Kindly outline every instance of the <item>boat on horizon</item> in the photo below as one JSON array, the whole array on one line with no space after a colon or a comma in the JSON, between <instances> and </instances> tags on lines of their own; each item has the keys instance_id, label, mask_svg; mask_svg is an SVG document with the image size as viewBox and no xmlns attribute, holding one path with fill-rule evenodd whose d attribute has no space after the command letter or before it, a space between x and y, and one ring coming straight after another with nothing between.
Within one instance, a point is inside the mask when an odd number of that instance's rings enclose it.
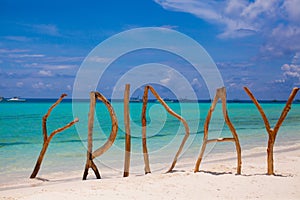
<instances>
[{"instance_id":1,"label":"boat on horizon","mask_svg":"<svg viewBox=\"0 0 300 200\"><path fill-rule=\"evenodd\" d=\"M9 102L25 102L26 100L27 99L23 99L18 97L13 97L9 99L6 100Z\"/></svg>"},{"instance_id":2,"label":"boat on horizon","mask_svg":"<svg viewBox=\"0 0 300 200\"><path fill-rule=\"evenodd\" d=\"M139 95L138 97L134 97L130 98L129 102L143 102L141 101L143 100L139 99Z\"/></svg>"},{"instance_id":3,"label":"boat on horizon","mask_svg":"<svg viewBox=\"0 0 300 200\"><path fill-rule=\"evenodd\" d=\"M175 100L168 98L164 98L162 99L166 102L174 103L175 101Z\"/></svg>"}]
</instances>

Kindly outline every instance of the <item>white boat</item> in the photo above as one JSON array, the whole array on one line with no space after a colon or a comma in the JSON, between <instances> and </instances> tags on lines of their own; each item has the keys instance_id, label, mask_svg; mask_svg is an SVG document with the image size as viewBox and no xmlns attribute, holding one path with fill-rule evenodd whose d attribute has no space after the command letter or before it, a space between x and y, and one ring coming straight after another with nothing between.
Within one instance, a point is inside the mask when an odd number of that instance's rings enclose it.
<instances>
[{"instance_id":1,"label":"white boat","mask_svg":"<svg viewBox=\"0 0 300 200\"><path fill-rule=\"evenodd\" d=\"M143 100L139 99L139 97L132 97L132 99L131 97L129 101L132 102L141 102Z\"/></svg>"},{"instance_id":2,"label":"white boat","mask_svg":"<svg viewBox=\"0 0 300 200\"><path fill-rule=\"evenodd\" d=\"M25 102L26 100L27 99L22 99L18 97L14 97L9 99L6 101L11 102Z\"/></svg>"}]
</instances>

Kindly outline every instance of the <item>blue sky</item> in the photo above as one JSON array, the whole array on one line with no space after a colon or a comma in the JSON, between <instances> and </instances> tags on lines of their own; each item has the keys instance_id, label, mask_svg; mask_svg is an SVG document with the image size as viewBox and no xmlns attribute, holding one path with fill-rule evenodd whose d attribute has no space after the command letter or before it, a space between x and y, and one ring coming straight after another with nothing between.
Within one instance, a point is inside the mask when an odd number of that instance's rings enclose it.
<instances>
[{"instance_id":1,"label":"blue sky","mask_svg":"<svg viewBox=\"0 0 300 200\"><path fill-rule=\"evenodd\" d=\"M247 0L142 0L124 1L108 0L76 1L0 0L0 96L8 97L15 96L41 98L56 98L62 93L72 94L74 80L76 73L84 59L93 48L104 40L120 32L134 28L145 27L165 27L184 33L195 40L204 47L215 62L222 75L228 94L228 99L249 99L241 87L248 86L258 99L287 99L292 88L300 86L300 8L299 10L300 0L291 0L287 1L277 0ZM114 86L107 80L105 88L98 88L107 94ZM198 91L205 90L204 84L199 84ZM200 98L208 98L208 96L198 94ZM135 59L139 59L138 55L127 58Z\"/></svg>"}]
</instances>

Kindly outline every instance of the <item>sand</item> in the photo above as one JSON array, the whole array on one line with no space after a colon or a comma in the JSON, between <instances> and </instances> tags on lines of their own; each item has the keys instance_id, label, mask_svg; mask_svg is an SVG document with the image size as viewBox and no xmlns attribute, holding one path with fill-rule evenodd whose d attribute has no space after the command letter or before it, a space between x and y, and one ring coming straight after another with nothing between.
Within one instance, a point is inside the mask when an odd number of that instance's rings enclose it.
<instances>
[{"instance_id":1,"label":"sand","mask_svg":"<svg viewBox=\"0 0 300 200\"><path fill-rule=\"evenodd\" d=\"M178 161L175 172L166 174L160 172L156 172L147 175L139 174L132 174L126 178L122 178L120 173L113 173L106 169L100 169L103 178L100 180L95 180L91 170L87 181L81 181L82 172L74 172L67 175L59 173L41 177L49 180L29 179L21 183L3 186L0 189L0 199L20 199L24 200L29 199L71 199L87 199L91 200L96 199L300 199L300 145L290 145L283 147L275 147L274 159L276 176L270 176L266 175L267 168L265 148L258 148L242 151L242 175L236 175L236 161L233 153L229 155L226 153L209 155L205 158L198 173L193 173L195 159L183 159Z\"/></svg>"}]
</instances>

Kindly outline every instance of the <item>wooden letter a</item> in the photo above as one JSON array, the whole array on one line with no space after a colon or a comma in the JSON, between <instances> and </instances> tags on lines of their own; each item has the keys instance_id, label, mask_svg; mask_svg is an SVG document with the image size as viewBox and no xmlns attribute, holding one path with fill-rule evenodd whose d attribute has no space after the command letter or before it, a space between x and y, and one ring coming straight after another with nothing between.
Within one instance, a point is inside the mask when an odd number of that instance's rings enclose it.
<instances>
[{"instance_id":1,"label":"wooden letter a","mask_svg":"<svg viewBox=\"0 0 300 200\"><path fill-rule=\"evenodd\" d=\"M228 116L226 105L226 90L224 86L223 88L218 88L212 104L208 113L204 126L204 134L202 148L196 163L195 167L194 172L198 172L199 171L199 167L202 160L207 143L214 142L226 142L228 141L235 142L237 154L237 174L241 174L241 149L237 133L236 133L235 129L230 120ZM217 103L220 98L222 102L222 109L224 118L226 123L232 132L233 138L227 138L209 139L208 141L208 130L211 117Z\"/></svg>"}]
</instances>

